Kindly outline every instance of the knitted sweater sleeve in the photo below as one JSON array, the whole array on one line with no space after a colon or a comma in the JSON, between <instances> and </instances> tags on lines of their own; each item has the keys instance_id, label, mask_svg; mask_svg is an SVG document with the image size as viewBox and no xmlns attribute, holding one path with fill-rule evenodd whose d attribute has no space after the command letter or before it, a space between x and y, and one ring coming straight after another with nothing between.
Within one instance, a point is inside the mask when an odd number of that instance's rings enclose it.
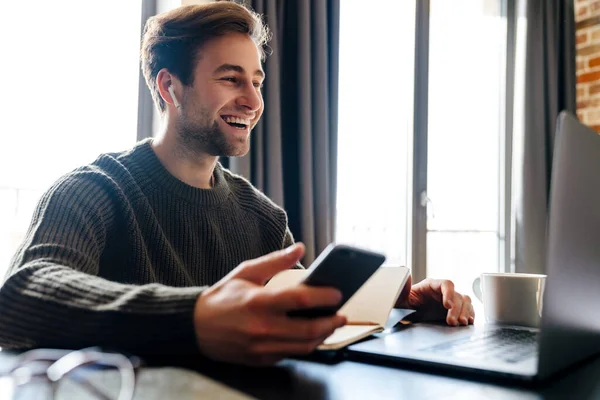
<instances>
[{"instance_id":1,"label":"knitted sweater sleeve","mask_svg":"<svg viewBox=\"0 0 600 400\"><path fill-rule=\"evenodd\" d=\"M190 354L197 351L193 326L193 311L196 300L204 287L176 288L158 284L134 285L112 282L98 276L101 255L105 245L112 212L108 193L92 181L84 181L71 177L55 184L42 198L35 212L25 240L17 252L0 291L0 345L4 348L54 347L65 348L77 348L100 345L141 354Z\"/></svg>"}]
</instances>

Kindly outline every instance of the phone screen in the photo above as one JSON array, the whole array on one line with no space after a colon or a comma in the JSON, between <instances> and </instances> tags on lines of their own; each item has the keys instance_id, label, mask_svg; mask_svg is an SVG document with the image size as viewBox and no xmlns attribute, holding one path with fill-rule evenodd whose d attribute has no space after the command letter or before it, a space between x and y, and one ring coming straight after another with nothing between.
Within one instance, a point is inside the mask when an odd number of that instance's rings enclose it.
<instances>
[{"instance_id":1,"label":"phone screen","mask_svg":"<svg viewBox=\"0 0 600 400\"><path fill-rule=\"evenodd\" d=\"M339 305L332 307L292 310L287 314L294 317L315 318L335 314L372 275L385 261L385 255L346 245L331 245L327 247L308 269L309 274L302 283L314 286L334 287L342 293L342 299Z\"/></svg>"}]
</instances>

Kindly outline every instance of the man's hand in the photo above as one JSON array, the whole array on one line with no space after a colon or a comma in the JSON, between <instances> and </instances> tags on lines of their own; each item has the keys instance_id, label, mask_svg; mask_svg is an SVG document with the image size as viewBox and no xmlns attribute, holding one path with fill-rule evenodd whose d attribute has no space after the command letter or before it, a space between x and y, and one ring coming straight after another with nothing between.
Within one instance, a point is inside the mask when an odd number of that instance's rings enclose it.
<instances>
[{"instance_id":1,"label":"man's hand","mask_svg":"<svg viewBox=\"0 0 600 400\"><path fill-rule=\"evenodd\" d=\"M460 294L454 290L454 284L448 280L440 280L426 279L411 287L411 278L410 276L396 304L395 308L405 308L417 310L409 319L417 321L430 321L445 320L447 324L452 326L473 324L474 320L474 310L469 296Z\"/></svg>"},{"instance_id":2,"label":"man's hand","mask_svg":"<svg viewBox=\"0 0 600 400\"><path fill-rule=\"evenodd\" d=\"M341 293L333 288L318 288L301 285L287 289L275 289L265 288L264 284L278 272L291 268L301 259L304 253L304 245L296 244L285 250L274 252L262 257L244 262L213 286L207 289L199 296L194 311L194 326L199 349L205 355L216 360L253 365L270 365L289 355L303 355L311 352L338 328L346 323L345 317L338 315L314 319L291 318L287 316L287 311L294 309L337 305L341 300Z\"/></svg>"}]
</instances>

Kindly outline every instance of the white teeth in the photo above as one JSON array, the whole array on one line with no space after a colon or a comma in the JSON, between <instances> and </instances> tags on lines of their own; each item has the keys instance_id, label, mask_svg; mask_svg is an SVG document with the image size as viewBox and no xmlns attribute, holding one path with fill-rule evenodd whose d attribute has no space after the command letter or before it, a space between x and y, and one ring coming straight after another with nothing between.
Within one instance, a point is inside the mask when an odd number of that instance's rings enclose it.
<instances>
[{"instance_id":1,"label":"white teeth","mask_svg":"<svg viewBox=\"0 0 600 400\"><path fill-rule=\"evenodd\" d=\"M227 116L227 117L222 118L228 123L233 123L242 124L248 126L249 126L251 121L248 119L244 119L236 117Z\"/></svg>"}]
</instances>

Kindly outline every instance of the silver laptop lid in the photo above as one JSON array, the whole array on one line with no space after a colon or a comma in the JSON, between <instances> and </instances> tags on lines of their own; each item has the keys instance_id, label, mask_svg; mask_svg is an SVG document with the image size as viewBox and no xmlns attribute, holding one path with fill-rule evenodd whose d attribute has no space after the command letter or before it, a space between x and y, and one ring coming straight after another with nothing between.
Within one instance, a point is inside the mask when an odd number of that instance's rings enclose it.
<instances>
[{"instance_id":1,"label":"silver laptop lid","mask_svg":"<svg viewBox=\"0 0 600 400\"><path fill-rule=\"evenodd\" d=\"M548 230L548 243L546 264L548 277L544 297L539 359L539 377L544 378L560 369L600 352L600 135L581 123L572 115L563 111L558 119L554 151L550 198L550 214Z\"/></svg>"}]
</instances>

